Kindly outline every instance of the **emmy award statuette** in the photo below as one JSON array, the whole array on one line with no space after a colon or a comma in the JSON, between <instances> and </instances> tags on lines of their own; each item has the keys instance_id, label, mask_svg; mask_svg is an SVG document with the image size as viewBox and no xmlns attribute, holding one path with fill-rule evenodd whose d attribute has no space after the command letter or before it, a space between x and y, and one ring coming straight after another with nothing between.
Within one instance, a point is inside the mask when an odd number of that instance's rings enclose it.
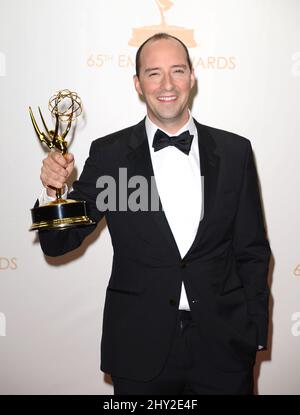
<instances>
[{"instance_id":1,"label":"emmy award statuette","mask_svg":"<svg viewBox=\"0 0 300 415\"><path fill-rule=\"evenodd\" d=\"M60 91L50 98L48 107L52 115L55 119L55 130L49 130L46 124L40 109L39 112L45 132L41 132L34 117L31 107L29 107L29 112L34 129L40 141L48 146L50 150L54 149L64 155L67 153L67 143L65 139L71 127L72 122L82 113L82 105L80 97L75 93L66 89ZM32 223L30 230L61 230L72 227L91 225L96 224L87 216L86 205L86 201L77 201L70 199L63 199L61 193L61 189L56 189L56 200L47 204L37 207L31 209ZM62 133L62 123L68 123L65 129Z\"/></svg>"}]
</instances>

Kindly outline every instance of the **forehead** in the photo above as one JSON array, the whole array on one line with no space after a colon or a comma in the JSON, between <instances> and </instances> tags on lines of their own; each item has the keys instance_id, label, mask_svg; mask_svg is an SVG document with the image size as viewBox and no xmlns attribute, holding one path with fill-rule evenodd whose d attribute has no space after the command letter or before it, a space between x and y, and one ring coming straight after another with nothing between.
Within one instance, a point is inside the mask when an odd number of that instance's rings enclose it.
<instances>
[{"instance_id":1,"label":"forehead","mask_svg":"<svg viewBox=\"0 0 300 415\"><path fill-rule=\"evenodd\" d=\"M148 66L148 64L152 64L159 65L159 63L168 62L171 64L187 64L187 59L186 52L183 46L175 39L169 38L171 39L161 39L148 42L143 48L141 52L140 59L140 66Z\"/></svg>"}]
</instances>

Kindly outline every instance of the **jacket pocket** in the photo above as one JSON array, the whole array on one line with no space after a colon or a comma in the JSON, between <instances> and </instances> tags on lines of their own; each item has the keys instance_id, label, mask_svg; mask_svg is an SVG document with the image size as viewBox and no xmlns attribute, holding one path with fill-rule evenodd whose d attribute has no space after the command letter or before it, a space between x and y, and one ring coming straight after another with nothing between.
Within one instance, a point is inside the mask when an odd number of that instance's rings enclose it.
<instances>
[{"instance_id":1,"label":"jacket pocket","mask_svg":"<svg viewBox=\"0 0 300 415\"><path fill-rule=\"evenodd\" d=\"M127 266L122 264L114 263L113 267L109 282L107 287L108 291L115 292L122 294L136 295L141 293L144 289L146 276L143 270L139 267L131 264Z\"/></svg>"},{"instance_id":2,"label":"jacket pocket","mask_svg":"<svg viewBox=\"0 0 300 415\"><path fill-rule=\"evenodd\" d=\"M109 286L107 287L107 291L123 294L132 295L139 295L141 291L131 290L129 289L117 288Z\"/></svg>"}]
</instances>

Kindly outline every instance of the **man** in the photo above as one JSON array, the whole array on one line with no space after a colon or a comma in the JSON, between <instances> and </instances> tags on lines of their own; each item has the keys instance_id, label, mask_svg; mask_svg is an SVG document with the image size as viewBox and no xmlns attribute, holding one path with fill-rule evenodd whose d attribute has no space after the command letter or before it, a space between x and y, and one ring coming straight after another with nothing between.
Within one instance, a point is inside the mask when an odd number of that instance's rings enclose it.
<instances>
[{"instance_id":1,"label":"man","mask_svg":"<svg viewBox=\"0 0 300 415\"><path fill-rule=\"evenodd\" d=\"M188 102L195 78L187 49L181 41L167 34L158 34L147 40L138 50L136 60L135 88L145 101L147 109L147 117L136 125L94 141L80 179L74 183L70 198L87 200L90 218L97 222L105 215L114 250L112 271L107 290L103 321L103 331L101 347L101 370L111 374L116 394L251 394L253 386L253 368L257 349L267 347L268 295L267 277L270 249L265 235L256 174L250 141L234 134L199 124L189 113ZM101 189L95 187L98 177L109 176L118 181L120 168L126 169L128 178L144 177L150 185L153 175L162 209L113 210L97 208L97 197ZM61 255L77 247L94 228L84 227L61 232L51 231L40 231L40 241L44 253L51 256ZM74 160L71 154L64 157L57 153L50 153L42 166L41 180L48 192L40 198L40 204L55 193L48 186L63 187L73 168Z\"/></svg>"}]
</instances>

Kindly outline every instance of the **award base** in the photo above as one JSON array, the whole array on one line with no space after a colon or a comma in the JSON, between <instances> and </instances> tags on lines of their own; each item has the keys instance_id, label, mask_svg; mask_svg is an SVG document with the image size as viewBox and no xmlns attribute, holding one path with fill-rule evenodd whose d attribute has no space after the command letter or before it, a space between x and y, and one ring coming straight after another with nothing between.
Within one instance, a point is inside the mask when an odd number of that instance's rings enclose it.
<instances>
[{"instance_id":1,"label":"award base","mask_svg":"<svg viewBox=\"0 0 300 415\"><path fill-rule=\"evenodd\" d=\"M59 199L42 206L30 209L33 223L29 230L31 231L36 230L63 230L72 227L84 226L96 224L87 216L86 207L86 201L77 201L70 199Z\"/></svg>"}]
</instances>

